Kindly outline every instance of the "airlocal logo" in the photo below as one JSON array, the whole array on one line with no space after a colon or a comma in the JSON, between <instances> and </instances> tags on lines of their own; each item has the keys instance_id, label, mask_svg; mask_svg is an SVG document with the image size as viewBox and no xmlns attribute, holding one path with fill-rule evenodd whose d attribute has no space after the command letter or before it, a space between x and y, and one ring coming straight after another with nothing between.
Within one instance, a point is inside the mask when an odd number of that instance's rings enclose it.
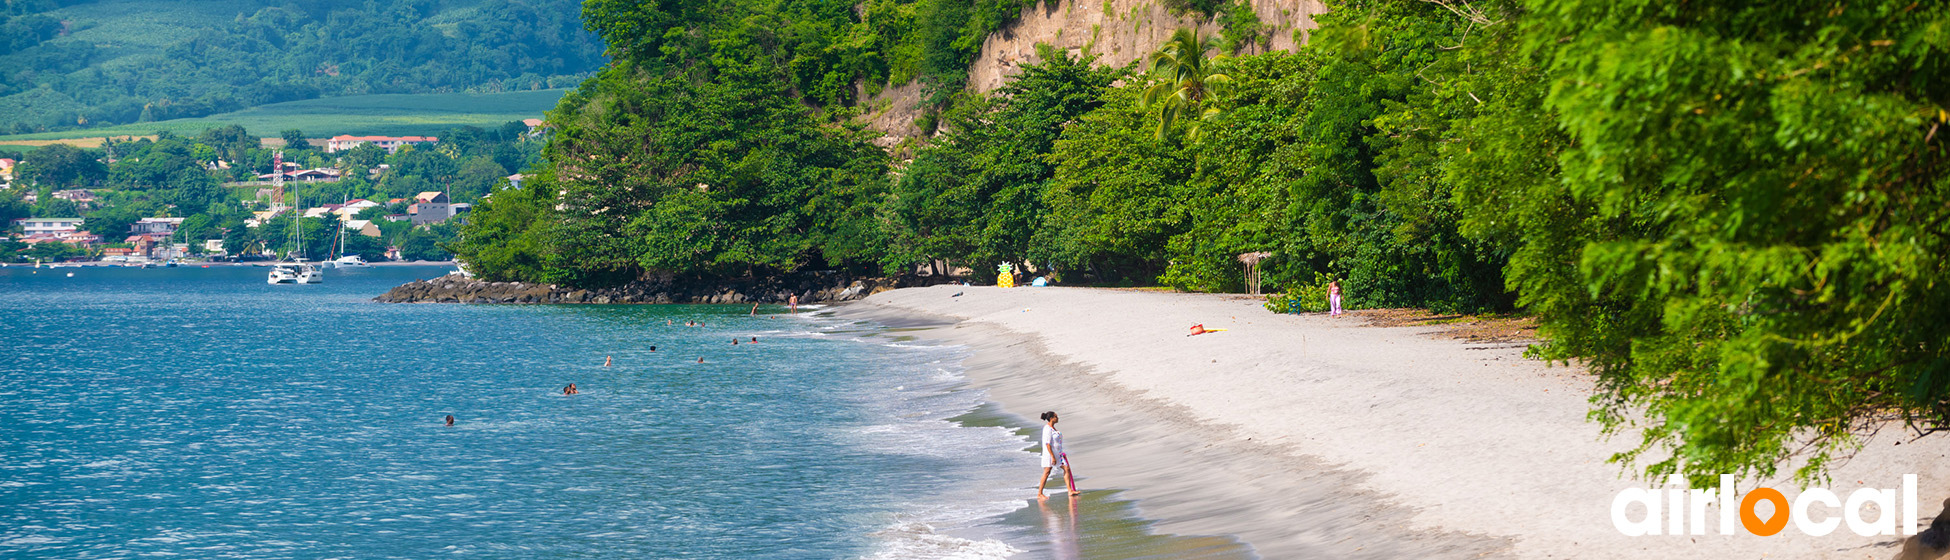
<instances>
[{"instance_id":1,"label":"airlocal logo","mask_svg":"<svg viewBox=\"0 0 1950 560\"><path fill-rule=\"evenodd\" d=\"M1684 477L1673 475L1669 480L1670 489L1627 488L1616 495L1611 508L1611 519L1617 529L1627 536L1661 535L1662 526L1667 535L1704 535L1709 518L1707 510L1708 505L1718 505L1718 532L1723 535L1735 535L1736 521L1750 533L1760 536L1772 536L1783 530L1790 521L1803 533L1813 536L1824 536L1833 532L1845 521L1852 531L1861 536L1895 535L1897 489L1862 488L1850 494L1844 503L1835 492L1822 488L1806 488L1791 502L1778 490L1762 487L1737 496L1732 475L1721 475L1719 489L1689 489ZM1916 492L1917 477L1913 474L1903 475L1901 492L1902 516L1906 535L1916 535L1918 531ZM1642 504L1646 511L1644 518L1636 521L1628 518L1631 504ZM1771 516L1763 520L1756 509L1760 502L1771 503ZM1876 519L1865 519L1863 508L1870 503L1876 506Z\"/></svg>"}]
</instances>

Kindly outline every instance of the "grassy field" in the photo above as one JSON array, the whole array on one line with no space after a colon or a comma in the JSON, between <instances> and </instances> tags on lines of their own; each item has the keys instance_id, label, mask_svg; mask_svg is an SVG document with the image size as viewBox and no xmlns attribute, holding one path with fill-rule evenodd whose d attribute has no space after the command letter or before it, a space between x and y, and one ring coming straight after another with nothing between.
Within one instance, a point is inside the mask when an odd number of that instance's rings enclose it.
<instances>
[{"instance_id":1,"label":"grassy field","mask_svg":"<svg viewBox=\"0 0 1950 560\"><path fill-rule=\"evenodd\" d=\"M0 136L0 145L34 146L57 142L87 147L99 145L103 137L144 136L165 130L180 135L195 135L208 128L236 124L259 136L272 137L287 129L301 129L310 139L342 135L435 135L448 128L465 125L492 127L528 118L541 118L568 90L541 90L484 94L394 94L335 97L266 105L207 117L153 122L80 130Z\"/></svg>"}]
</instances>

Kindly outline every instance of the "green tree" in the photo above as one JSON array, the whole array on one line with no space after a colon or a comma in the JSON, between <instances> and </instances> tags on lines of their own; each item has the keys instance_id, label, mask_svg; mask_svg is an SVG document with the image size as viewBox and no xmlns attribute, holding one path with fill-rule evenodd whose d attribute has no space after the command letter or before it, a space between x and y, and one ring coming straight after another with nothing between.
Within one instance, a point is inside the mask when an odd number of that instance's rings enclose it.
<instances>
[{"instance_id":1,"label":"green tree","mask_svg":"<svg viewBox=\"0 0 1950 560\"><path fill-rule=\"evenodd\" d=\"M1510 281L1540 318L1544 357L1582 362L1599 377L1595 417L1612 430L1643 427L1638 448L1614 457L1652 477L1677 472L1704 478L1723 472L1770 475L1804 449L1796 477L1815 478L1884 418L1905 418L1924 430L1950 427L1950 327L1939 311L1950 307L1943 254L1949 253L1950 177L1945 167L1943 94L1950 86L1950 44L1942 40L1950 6L1887 2L1846 5L1570 1L1529 3L1523 24L1526 47L1543 55L1550 87L1541 104L1569 136L1558 158L1561 182L1522 185L1503 196L1472 195L1487 203L1529 197L1506 212L1524 242L1510 261Z\"/></svg>"},{"instance_id":2,"label":"green tree","mask_svg":"<svg viewBox=\"0 0 1950 560\"><path fill-rule=\"evenodd\" d=\"M285 143L283 149L290 151L308 150L313 149L308 140L304 135L302 131L298 129L288 129L281 131L280 135Z\"/></svg>"},{"instance_id":3,"label":"green tree","mask_svg":"<svg viewBox=\"0 0 1950 560\"><path fill-rule=\"evenodd\" d=\"M104 178L105 168L94 151L74 147L63 144L52 144L38 149L28 154L21 164L22 169L16 173L42 185L60 187L89 185Z\"/></svg>"},{"instance_id":4,"label":"green tree","mask_svg":"<svg viewBox=\"0 0 1950 560\"><path fill-rule=\"evenodd\" d=\"M1150 78L1157 81L1145 90L1139 104L1140 108L1157 111L1156 135L1162 139L1175 121L1191 119L1187 134L1196 140L1200 123L1217 114L1220 110L1209 102L1223 97L1230 89L1231 77L1214 70L1206 53L1217 49L1216 38L1201 36L1193 29L1178 29L1165 44L1148 57Z\"/></svg>"}]
</instances>

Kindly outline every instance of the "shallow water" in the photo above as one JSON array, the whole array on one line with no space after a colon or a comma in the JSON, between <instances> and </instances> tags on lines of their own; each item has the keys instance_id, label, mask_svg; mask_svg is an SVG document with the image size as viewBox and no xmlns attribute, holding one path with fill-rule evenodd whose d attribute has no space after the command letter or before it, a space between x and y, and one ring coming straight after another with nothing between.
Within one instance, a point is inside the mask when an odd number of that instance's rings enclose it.
<instances>
[{"instance_id":1,"label":"shallow water","mask_svg":"<svg viewBox=\"0 0 1950 560\"><path fill-rule=\"evenodd\" d=\"M886 327L773 308L753 318L747 306L521 306L387 305L368 301L391 286L447 272L436 266L331 271L325 285L267 286L262 268L0 270L0 497L0 558L194 557L199 558L662 558L1126 558L1160 556L1246 557L1243 546L1226 538L1158 536L1111 489L1037 506L1022 498L1035 464L1024 420L994 413L959 373L966 350L915 344ZM572 382L582 394L561 395Z\"/></svg>"},{"instance_id":2,"label":"shallow water","mask_svg":"<svg viewBox=\"0 0 1950 560\"><path fill-rule=\"evenodd\" d=\"M261 558L494 556L797 558L865 556L888 545L876 536L904 517L953 523L954 515L916 516L907 502L936 500L993 515L966 474L1014 460L1022 443L1008 430L963 428L941 420L973 407L975 395L954 391L955 378L940 376L944 350L859 342L853 337L811 335L831 325L777 314L753 318L734 306L495 306L383 305L366 301L392 284L442 274L443 268L378 268L334 272L322 286L270 286L260 268L0 270L0 326L9 338L0 355L0 556L90 558L159 554ZM732 336L761 342L731 346ZM571 382L581 395L559 394Z\"/></svg>"}]
</instances>

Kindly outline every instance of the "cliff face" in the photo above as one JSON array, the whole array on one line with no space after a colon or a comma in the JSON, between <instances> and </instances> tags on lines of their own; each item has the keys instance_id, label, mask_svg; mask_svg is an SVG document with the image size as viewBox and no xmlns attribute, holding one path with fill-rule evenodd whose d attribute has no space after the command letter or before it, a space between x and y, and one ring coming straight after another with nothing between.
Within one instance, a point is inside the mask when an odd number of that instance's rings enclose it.
<instances>
[{"instance_id":1,"label":"cliff face","mask_svg":"<svg viewBox=\"0 0 1950 560\"><path fill-rule=\"evenodd\" d=\"M1196 14L1185 17L1173 16L1159 0L1109 0L1093 3L1089 0L1075 0L1061 3L1045 3L1025 9L1016 22L989 36L970 71L970 88L986 93L1002 86L1018 65L1037 62L1036 45L1040 43L1063 49L1076 56L1086 52L1098 55L1099 64L1122 66L1145 58L1180 28L1195 28L1205 36L1218 36L1223 28L1212 20ZM1253 0L1249 1L1262 23L1262 36L1270 35L1269 50L1291 50L1306 41L1308 32L1315 27L1313 17L1327 10L1318 0ZM1240 50L1241 54L1264 52L1256 45Z\"/></svg>"},{"instance_id":2,"label":"cliff face","mask_svg":"<svg viewBox=\"0 0 1950 560\"><path fill-rule=\"evenodd\" d=\"M1195 28L1203 35L1218 36L1223 28L1210 18L1195 14L1185 17L1173 16L1160 0L1049 0L1024 9L1017 20L987 38L970 70L969 88L979 92L994 91L1016 73L1019 65L1038 62L1036 45L1043 44L1065 50L1075 57L1088 52L1097 56L1099 65L1123 66L1141 60L1181 28ZM1290 51L1307 41L1316 16L1328 10L1320 0L1248 0L1260 20L1264 49L1257 44L1241 49L1239 54L1251 54L1273 50ZM887 146L923 134L913 122L922 115L919 83L887 89L867 102L874 110L867 115L870 126L888 135Z\"/></svg>"}]
</instances>

